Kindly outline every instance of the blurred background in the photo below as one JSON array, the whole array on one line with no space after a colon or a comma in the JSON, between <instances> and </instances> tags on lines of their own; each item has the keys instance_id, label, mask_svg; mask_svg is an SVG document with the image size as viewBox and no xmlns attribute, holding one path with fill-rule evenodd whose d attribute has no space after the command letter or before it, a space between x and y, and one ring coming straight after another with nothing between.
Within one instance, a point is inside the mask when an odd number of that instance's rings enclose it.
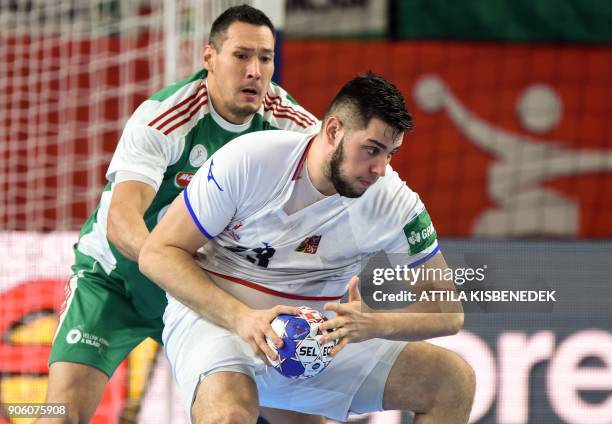
<instances>
[{"instance_id":1,"label":"blurred background","mask_svg":"<svg viewBox=\"0 0 612 424\"><path fill-rule=\"evenodd\" d=\"M605 0L271 0L247 2L269 14L278 29L275 78L300 104L320 117L341 85L360 71L371 70L393 81L405 96L416 126L391 164L426 203L445 253L461 264L467 250L506 257L509 249L542 260L527 277L544 278L553 288L557 281L547 276L552 258L566 257L565 266L579 272L570 278L601 304L612 304L609 292L612 255L612 138L607 126L612 115L612 2ZM202 68L201 54L212 21L229 6L244 3L224 0L0 0L0 402L41 402L44 398L49 349L73 258L71 248L85 219L95 209L105 180L104 175L126 120L139 104L157 90ZM471 423L612 423L612 312L600 307L567 313L467 314L465 329L459 335L435 341L462 354L477 371L478 385ZM165 359L154 342L144 342L117 371L94 418L94 423L153 423L186 422ZM393 411L354 418L359 423L410 423L410 415ZM0 410L0 423L9 422Z\"/></svg>"}]
</instances>

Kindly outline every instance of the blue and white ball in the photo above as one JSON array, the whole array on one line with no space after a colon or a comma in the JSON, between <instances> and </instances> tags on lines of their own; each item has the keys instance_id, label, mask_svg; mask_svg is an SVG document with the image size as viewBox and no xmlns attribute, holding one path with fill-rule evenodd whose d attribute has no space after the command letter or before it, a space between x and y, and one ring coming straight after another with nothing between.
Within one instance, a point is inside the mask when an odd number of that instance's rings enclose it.
<instances>
[{"instance_id":1,"label":"blue and white ball","mask_svg":"<svg viewBox=\"0 0 612 424\"><path fill-rule=\"evenodd\" d=\"M278 372L286 377L294 379L307 379L315 376L325 369L332 359L329 354L333 347L337 344L338 340L333 340L321 345L319 341L323 334L318 325L327 320L320 312L305 306L298 307L299 315L291 315L281 314L270 323L274 331L282 338L284 343L281 348L276 349L271 342L267 340L268 345L279 354L276 361L270 359L271 363Z\"/></svg>"}]
</instances>

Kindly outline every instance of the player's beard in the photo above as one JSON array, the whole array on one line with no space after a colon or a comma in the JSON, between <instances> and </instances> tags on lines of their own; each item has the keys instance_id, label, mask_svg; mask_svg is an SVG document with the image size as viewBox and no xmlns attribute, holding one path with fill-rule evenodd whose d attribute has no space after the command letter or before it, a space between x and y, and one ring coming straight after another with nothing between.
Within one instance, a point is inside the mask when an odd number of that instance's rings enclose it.
<instances>
[{"instance_id":1,"label":"player's beard","mask_svg":"<svg viewBox=\"0 0 612 424\"><path fill-rule=\"evenodd\" d=\"M337 193L343 197L352 198L356 198L361 197L366 190L358 191L354 189L343 175L341 169L343 163L345 159L343 147L345 138L343 137L335 151L333 152L326 171L328 177L332 182Z\"/></svg>"},{"instance_id":2,"label":"player's beard","mask_svg":"<svg viewBox=\"0 0 612 424\"><path fill-rule=\"evenodd\" d=\"M249 105L240 107L235 103L229 103L228 108L233 115L237 117L241 120L245 122L249 119L256 113L262 103L258 102L258 104Z\"/></svg>"}]
</instances>

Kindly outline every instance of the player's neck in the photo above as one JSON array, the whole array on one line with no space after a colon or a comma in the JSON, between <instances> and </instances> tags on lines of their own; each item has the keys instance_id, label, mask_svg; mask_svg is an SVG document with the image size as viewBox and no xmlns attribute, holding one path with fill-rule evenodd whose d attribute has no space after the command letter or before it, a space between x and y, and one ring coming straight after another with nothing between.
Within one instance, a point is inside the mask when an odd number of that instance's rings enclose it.
<instances>
[{"instance_id":1,"label":"player's neck","mask_svg":"<svg viewBox=\"0 0 612 424\"><path fill-rule=\"evenodd\" d=\"M232 113L230 109L225 106L222 100L218 94L218 89L215 83L209 79L207 82L207 88L208 96L210 104L218 116L219 116L224 120L231 124L237 125L241 125L247 122L254 115L245 116Z\"/></svg>"},{"instance_id":2,"label":"player's neck","mask_svg":"<svg viewBox=\"0 0 612 424\"><path fill-rule=\"evenodd\" d=\"M317 191L326 196L330 196L337 193L331 180L327 176L325 170L326 157L325 153L321 147L323 142L321 133L319 133L312 142L313 144L309 150L306 164L310 181Z\"/></svg>"}]
</instances>

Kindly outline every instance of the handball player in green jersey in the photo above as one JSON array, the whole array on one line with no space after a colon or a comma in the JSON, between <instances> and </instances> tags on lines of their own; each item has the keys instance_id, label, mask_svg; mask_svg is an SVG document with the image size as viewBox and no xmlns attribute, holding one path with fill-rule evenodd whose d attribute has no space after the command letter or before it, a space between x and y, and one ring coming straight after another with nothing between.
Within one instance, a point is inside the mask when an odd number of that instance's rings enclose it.
<instances>
[{"instance_id":1,"label":"handball player in green jersey","mask_svg":"<svg viewBox=\"0 0 612 424\"><path fill-rule=\"evenodd\" d=\"M137 263L141 247L170 204L189 182L195 173L215 151L237 136L256 131L281 129L309 133L318 131L319 121L294 101L285 90L271 82L274 66L274 27L265 14L249 6L237 6L227 10L214 21L203 56L204 69L184 80L163 89L141 104L127 122L106 175L108 180L99 204L82 228L74 250L76 259L67 289L67 297L51 349L49 379L46 402L68 403L68 423L82 423L90 421L101 399L107 383L119 365L138 344L150 337L161 343L162 317L167 301L163 291L139 272ZM266 416L272 422L319 422L321 418L282 411L268 411Z\"/></svg>"}]
</instances>

